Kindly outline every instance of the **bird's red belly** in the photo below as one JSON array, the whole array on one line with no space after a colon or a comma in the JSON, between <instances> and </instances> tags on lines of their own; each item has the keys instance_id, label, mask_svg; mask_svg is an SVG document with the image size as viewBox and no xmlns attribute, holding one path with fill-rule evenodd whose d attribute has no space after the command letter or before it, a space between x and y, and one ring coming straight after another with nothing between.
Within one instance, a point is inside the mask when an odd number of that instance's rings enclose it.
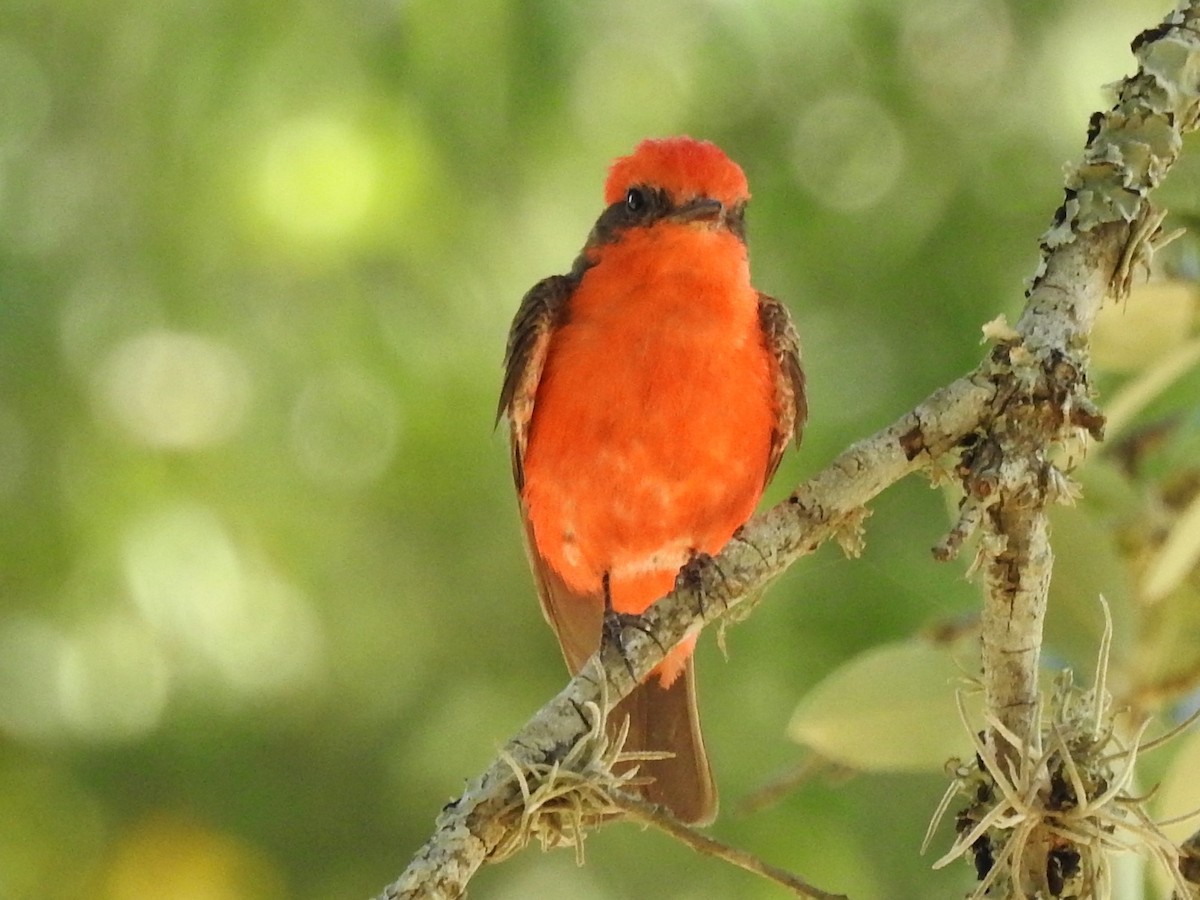
<instances>
[{"instance_id":1,"label":"bird's red belly","mask_svg":"<svg viewBox=\"0 0 1200 900\"><path fill-rule=\"evenodd\" d=\"M573 320L559 329L552 342L537 394L524 463L524 498L538 554L577 592L596 594L608 572L613 605L618 611L639 613L671 589L678 568L696 552L717 553L753 512L765 483L775 413L769 361L754 314L732 322L642 322L640 328L626 325L637 317L625 314L613 328L605 321Z\"/></svg>"}]
</instances>

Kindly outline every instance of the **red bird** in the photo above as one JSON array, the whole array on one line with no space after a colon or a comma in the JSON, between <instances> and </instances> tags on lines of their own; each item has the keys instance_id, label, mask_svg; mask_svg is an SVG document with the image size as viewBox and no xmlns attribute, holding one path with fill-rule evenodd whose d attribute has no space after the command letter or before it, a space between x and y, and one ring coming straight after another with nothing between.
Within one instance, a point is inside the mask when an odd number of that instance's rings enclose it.
<instances>
[{"instance_id":1,"label":"red bird","mask_svg":"<svg viewBox=\"0 0 1200 900\"><path fill-rule=\"evenodd\" d=\"M743 171L712 143L680 137L645 141L610 166L603 211L569 273L541 280L524 296L510 330L498 416L508 415L512 463L530 560L544 615L554 629L570 671L576 672L599 645L605 611L638 615L672 589L680 568L698 554L716 554L752 514L789 441L800 438L807 410L798 339L785 306L751 286L743 222L749 191ZM641 764L647 800L665 805L684 822L707 823L716 813L717 795L699 724L692 659L694 637L671 649L663 663L617 707L610 719L614 731L629 716L629 750L669 751L673 757Z\"/></svg>"}]
</instances>

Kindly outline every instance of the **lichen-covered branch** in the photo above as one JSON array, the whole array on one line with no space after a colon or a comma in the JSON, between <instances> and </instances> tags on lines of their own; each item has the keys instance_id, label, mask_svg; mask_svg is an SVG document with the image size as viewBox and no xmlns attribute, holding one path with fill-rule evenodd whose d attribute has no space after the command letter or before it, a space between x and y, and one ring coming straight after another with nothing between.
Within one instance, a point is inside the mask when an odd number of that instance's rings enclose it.
<instances>
[{"instance_id":1,"label":"lichen-covered branch","mask_svg":"<svg viewBox=\"0 0 1200 900\"><path fill-rule=\"evenodd\" d=\"M1093 230L1083 239L1059 247L1050 253L1017 327L1001 339L982 369L996 386L996 400L981 423L972 445L965 449L959 470L965 493L964 511L981 523L980 560L983 569L982 666L986 706L1008 730L1037 749L1038 668L1044 618L1053 562L1046 508L1069 495L1069 484L1051 460L1053 449L1078 443L1081 434L1102 438L1103 420L1091 403L1088 379L1087 333L1117 269L1129 227L1113 222ZM1001 759L1015 748L998 747Z\"/></svg>"},{"instance_id":2,"label":"lichen-covered branch","mask_svg":"<svg viewBox=\"0 0 1200 900\"><path fill-rule=\"evenodd\" d=\"M1001 386L1002 402L980 432L987 451L982 465L963 471L968 503L985 503L982 548L984 556L983 670L987 705L1010 731L1038 748L1036 713L1038 659L1053 558L1045 509L1062 496L1065 480L1048 459L1055 446L1069 445L1081 430L1101 438L1103 421L1091 405L1088 378L1088 335L1105 296L1124 297L1135 268L1148 263L1162 218L1147 199L1181 151L1183 133L1195 127L1200 108L1200 38L1197 32L1197 5L1191 2L1173 13L1163 24L1140 35L1132 44L1140 71L1120 84L1115 106L1091 119L1083 159L1067 175L1064 201L1042 241L1043 257L1012 339L1002 343L991 359L991 377Z\"/></svg>"},{"instance_id":3,"label":"lichen-covered branch","mask_svg":"<svg viewBox=\"0 0 1200 900\"><path fill-rule=\"evenodd\" d=\"M1031 285L1026 308L1012 332L1004 335L981 371L996 387L996 400L958 467L964 489L961 524L954 531L956 547L973 523L981 523L980 558L983 568L982 673L988 728L973 765L959 775L960 784L977 781L967 808L959 812L958 853L981 846L988 850L976 896L1084 896L1107 897L1110 846L1095 838L1128 828L1139 837L1143 854L1161 862L1173 878L1180 878L1169 842L1120 785L1132 774L1138 741L1120 754L1097 754L1112 730L1103 687L1097 684L1092 726L1078 734L1070 689L1057 690L1043 708L1038 682L1040 650L1053 561L1047 509L1055 500L1070 499L1071 485L1050 458L1055 449L1077 443L1083 433L1102 438L1103 419L1090 401L1088 335L1106 296L1125 297L1135 269L1149 264L1164 216L1150 205L1149 194L1178 157L1184 132L1195 127L1200 109L1200 2L1192 1L1132 42L1140 71L1120 84L1114 108L1091 118L1083 160L1067 173L1065 199L1042 242L1043 258ZM1064 798L1054 787L1069 777L1072 792Z\"/></svg>"},{"instance_id":4,"label":"lichen-covered branch","mask_svg":"<svg viewBox=\"0 0 1200 900\"><path fill-rule=\"evenodd\" d=\"M987 752L991 758L1026 750L1037 740L1037 668L1052 559L1045 508L1069 490L1065 478L1051 463L1051 450L1085 432L1099 438L1104 421L1089 400L1087 336L1105 295L1124 292L1134 269L1148 260L1161 219L1146 199L1180 152L1183 131L1195 126L1200 105L1200 0L1194 0L1133 43L1141 70L1122 85L1117 105L1091 121L1084 158L1068 175L1065 201L1042 242L1043 260L1028 292L1028 304L1015 327L990 326L995 347L976 371L936 392L893 425L852 446L779 505L750 521L724 551L646 613L643 629L627 629L623 657L605 648L502 749L495 762L440 814L433 834L397 881L385 890L384 898L449 898L461 896L476 869L536 836L549 843L578 841L580 830L613 814L604 803L604 761L613 757L599 720L659 663L666 648L710 624L747 615L765 586L799 558L833 537L850 553L857 552L867 503L885 488L920 468L940 477L950 465L965 487L961 520L935 552L949 558L973 530L979 529L985 593L983 666L987 706L995 726ZM533 835L526 807L538 781L567 770L596 774L594 795L572 795L547 809L561 820L541 818Z\"/></svg>"}]
</instances>

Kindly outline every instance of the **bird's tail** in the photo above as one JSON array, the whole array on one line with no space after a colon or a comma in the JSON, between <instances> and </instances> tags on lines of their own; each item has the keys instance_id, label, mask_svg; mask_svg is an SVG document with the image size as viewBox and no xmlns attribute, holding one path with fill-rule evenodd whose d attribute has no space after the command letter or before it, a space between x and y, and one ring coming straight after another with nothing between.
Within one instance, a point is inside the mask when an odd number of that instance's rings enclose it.
<instances>
[{"instance_id":1,"label":"bird's tail","mask_svg":"<svg viewBox=\"0 0 1200 900\"><path fill-rule=\"evenodd\" d=\"M666 689L655 676L639 686L613 709L609 719L609 728L614 733L628 716L629 730L624 748L625 752L642 751L665 752L672 756L638 762L639 776L651 779L639 788L646 801L667 807L680 821L700 825L710 824L716 817L718 797L699 722L693 659L689 657L682 673Z\"/></svg>"}]
</instances>

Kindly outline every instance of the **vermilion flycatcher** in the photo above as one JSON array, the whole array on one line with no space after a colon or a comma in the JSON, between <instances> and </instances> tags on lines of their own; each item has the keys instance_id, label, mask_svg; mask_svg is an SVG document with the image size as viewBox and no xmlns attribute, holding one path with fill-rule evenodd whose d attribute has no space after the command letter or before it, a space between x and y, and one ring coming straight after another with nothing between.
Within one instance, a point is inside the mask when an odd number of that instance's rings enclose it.
<instances>
[{"instance_id":1,"label":"vermilion flycatcher","mask_svg":"<svg viewBox=\"0 0 1200 900\"><path fill-rule=\"evenodd\" d=\"M743 171L712 143L681 137L645 141L610 167L603 211L569 273L540 281L523 298L509 335L499 410L510 422L512 466L525 528L526 544L544 614L557 636L570 671L575 672L599 646L605 610L638 615L671 590L681 567L698 554L717 554L753 512L790 439L799 440L807 411L798 340L785 307L751 285L744 229L748 187ZM648 801L664 804L685 822L709 822L716 814L717 796L699 725L692 660L694 637L674 647L654 673L619 705L610 719L614 731L629 716L628 750L669 751L671 757L642 764L641 772L654 779L643 790Z\"/></svg>"}]
</instances>

